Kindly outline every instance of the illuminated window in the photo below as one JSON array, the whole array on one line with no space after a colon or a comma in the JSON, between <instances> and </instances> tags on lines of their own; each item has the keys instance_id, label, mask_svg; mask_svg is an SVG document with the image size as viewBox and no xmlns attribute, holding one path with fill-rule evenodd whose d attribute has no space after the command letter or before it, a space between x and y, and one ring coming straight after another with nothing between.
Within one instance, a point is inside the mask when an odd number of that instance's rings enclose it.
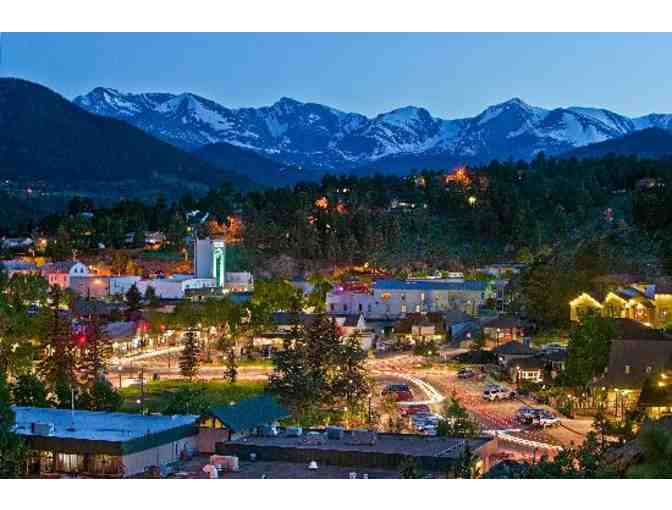
<instances>
[{"instance_id":1,"label":"illuminated window","mask_svg":"<svg viewBox=\"0 0 672 510\"><path fill-rule=\"evenodd\" d=\"M402 304L401 307L401 313L406 313L407 311L407 306L406 304Z\"/></svg>"},{"instance_id":2,"label":"illuminated window","mask_svg":"<svg viewBox=\"0 0 672 510\"><path fill-rule=\"evenodd\" d=\"M630 374L630 365L625 365L625 374Z\"/></svg>"}]
</instances>

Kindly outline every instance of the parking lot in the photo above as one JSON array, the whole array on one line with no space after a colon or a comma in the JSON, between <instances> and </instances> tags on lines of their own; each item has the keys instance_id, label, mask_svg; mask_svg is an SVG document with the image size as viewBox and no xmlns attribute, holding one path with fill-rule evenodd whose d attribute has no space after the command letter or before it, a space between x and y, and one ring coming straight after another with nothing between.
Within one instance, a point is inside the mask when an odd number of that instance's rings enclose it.
<instances>
[{"instance_id":1,"label":"parking lot","mask_svg":"<svg viewBox=\"0 0 672 510\"><path fill-rule=\"evenodd\" d=\"M510 389L515 389L511 384L500 383L486 377L481 380L476 378L464 379L459 379L455 370L442 370L425 373L423 378L429 383L433 385L447 397L455 393L462 404L466 408L477 418L484 430L504 430L512 436L556 446L566 446L572 443L577 444L582 442L586 433L591 429L592 419L567 419L548 406L540 405L533 402L528 398L520 397L491 401L485 400L482 395L486 385L496 383ZM516 420L516 414L522 406L544 409L560 417L560 425L544 428L536 426L522 424Z\"/></svg>"}]
</instances>

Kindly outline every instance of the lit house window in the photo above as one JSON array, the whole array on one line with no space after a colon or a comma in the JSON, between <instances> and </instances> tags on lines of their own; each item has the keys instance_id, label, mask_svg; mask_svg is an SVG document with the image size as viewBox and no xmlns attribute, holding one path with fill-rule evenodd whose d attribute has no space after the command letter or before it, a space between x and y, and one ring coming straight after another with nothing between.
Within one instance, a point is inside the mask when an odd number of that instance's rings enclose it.
<instances>
[{"instance_id":1,"label":"lit house window","mask_svg":"<svg viewBox=\"0 0 672 510\"><path fill-rule=\"evenodd\" d=\"M406 304L402 304L401 307L401 313L406 313L407 311L407 306Z\"/></svg>"},{"instance_id":2,"label":"lit house window","mask_svg":"<svg viewBox=\"0 0 672 510\"><path fill-rule=\"evenodd\" d=\"M630 365L625 365L625 374L630 374Z\"/></svg>"},{"instance_id":3,"label":"lit house window","mask_svg":"<svg viewBox=\"0 0 672 510\"><path fill-rule=\"evenodd\" d=\"M415 308L416 313L419 313L420 311L420 305L416 305Z\"/></svg>"}]
</instances>

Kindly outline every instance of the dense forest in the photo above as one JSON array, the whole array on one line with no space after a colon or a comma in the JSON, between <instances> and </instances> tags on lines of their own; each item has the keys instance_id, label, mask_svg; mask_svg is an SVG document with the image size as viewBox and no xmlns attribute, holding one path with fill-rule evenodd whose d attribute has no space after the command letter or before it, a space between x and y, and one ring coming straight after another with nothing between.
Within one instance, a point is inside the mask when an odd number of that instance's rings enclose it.
<instances>
[{"instance_id":1,"label":"dense forest","mask_svg":"<svg viewBox=\"0 0 672 510\"><path fill-rule=\"evenodd\" d=\"M566 160L546 158L542 153L532 162L494 162L486 166L442 172L422 171L408 177L375 175L370 177L326 176L318 183L300 183L294 186L242 193L225 183L197 200L189 194L170 204L164 197L149 204L138 200L122 200L111 207L99 208L89 199L74 198L65 213L48 216L37 224L25 225L20 229L24 234L29 228L51 236L65 230L75 238L78 230L85 230L92 249L100 242L110 246L120 246L126 233L144 229L173 232L176 239L187 230L186 212L199 210L224 223L232 216L241 217L245 230L244 243L251 257L289 256L310 261L349 261L363 257L383 264L419 261L431 264L529 256L585 235L633 228L641 235L662 243L671 234L672 210L667 206L671 193L672 162L625 157L607 157L591 160ZM636 186L639 181L648 177L647 186ZM81 212L93 212L92 218L82 217Z\"/></svg>"}]
</instances>

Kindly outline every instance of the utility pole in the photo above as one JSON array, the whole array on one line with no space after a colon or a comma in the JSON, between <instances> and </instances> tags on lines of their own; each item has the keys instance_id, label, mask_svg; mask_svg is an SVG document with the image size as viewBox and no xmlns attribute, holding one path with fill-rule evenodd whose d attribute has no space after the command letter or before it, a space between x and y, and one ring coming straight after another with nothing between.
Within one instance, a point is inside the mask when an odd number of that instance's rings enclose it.
<instances>
[{"instance_id":1,"label":"utility pole","mask_svg":"<svg viewBox=\"0 0 672 510\"><path fill-rule=\"evenodd\" d=\"M145 412L145 402L144 381L144 367L141 367L140 372L140 377L141 399L141 412L144 416Z\"/></svg>"}]
</instances>

